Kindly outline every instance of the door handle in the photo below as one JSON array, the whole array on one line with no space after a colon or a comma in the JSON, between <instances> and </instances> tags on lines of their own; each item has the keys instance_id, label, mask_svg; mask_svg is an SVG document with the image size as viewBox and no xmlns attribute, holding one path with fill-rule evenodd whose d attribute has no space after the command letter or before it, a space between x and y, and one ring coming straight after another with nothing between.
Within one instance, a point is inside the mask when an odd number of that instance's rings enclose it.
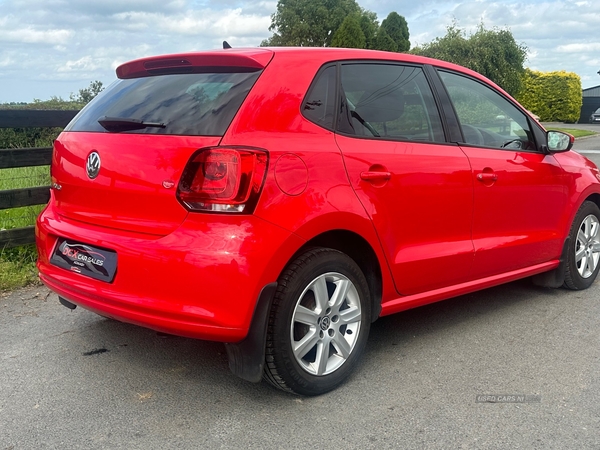
<instances>
[{"instance_id":1,"label":"door handle","mask_svg":"<svg viewBox=\"0 0 600 450\"><path fill-rule=\"evenodd\" d=\"M494 173L484 172L483 173L479 173L476 177L478 181L485 182L493 182L497 181L498 176Z\"/></svg>"},{"instance_id":2,"label":"door handle","mask_svg":"<svg viewBox=\"0 0 600 450\"><path fill-rule=\"evenodd\" d=\"M363 180L369 182L377 182L388 181L391 177L391 173L383 171L364 171L366 172L361 172L360 177Z\"/></svg>"}]
</instances>

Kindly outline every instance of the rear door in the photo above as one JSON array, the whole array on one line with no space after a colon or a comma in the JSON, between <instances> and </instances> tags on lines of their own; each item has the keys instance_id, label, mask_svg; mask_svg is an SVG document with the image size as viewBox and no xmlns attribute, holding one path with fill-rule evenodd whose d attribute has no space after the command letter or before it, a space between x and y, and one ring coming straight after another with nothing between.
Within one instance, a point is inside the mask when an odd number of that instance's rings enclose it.
<instances>
[{"instance_id":1,"label":"rear door","mask_svg":"<svg viewBox=\"0 0 600 450\"><path fill-rule=\"evenodd\" d=\"M342 152L351 183L374 224L391 269L398 293L409 295L459 283L467 280L473 258L471 231L473 199L471 169L467 158L459 146L446 143L442 123L433 95L422 68L418 66L388 63L341 63L342 107L337 126L336 140Z\"/></svg>"}]
</instances>

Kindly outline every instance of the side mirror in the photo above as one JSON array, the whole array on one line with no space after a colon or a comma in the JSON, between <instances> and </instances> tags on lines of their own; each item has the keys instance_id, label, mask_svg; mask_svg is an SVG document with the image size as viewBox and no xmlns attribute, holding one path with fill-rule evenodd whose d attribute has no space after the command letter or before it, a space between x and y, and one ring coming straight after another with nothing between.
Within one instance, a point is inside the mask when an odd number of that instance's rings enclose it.
<instances>
[{"instance_id":1,"label":"side mirror","mask_svg":"<svg viewBox=\"0 0 600 450\"><path fill-rule=\"evenodd\" d=\"M554 153L567 151L571 149L574 143L574 136L563 132L557 131L547 131L547 146L549 151Z\"/></svg>"}]
</instances>

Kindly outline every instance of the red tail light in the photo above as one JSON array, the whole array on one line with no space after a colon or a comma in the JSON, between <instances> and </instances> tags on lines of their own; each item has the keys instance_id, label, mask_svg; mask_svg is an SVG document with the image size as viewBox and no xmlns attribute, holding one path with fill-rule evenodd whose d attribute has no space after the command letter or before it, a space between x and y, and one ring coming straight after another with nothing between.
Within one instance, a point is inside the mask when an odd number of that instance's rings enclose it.
<instances>
[{"instance_id":1,"label":"red tail light","mask_svg":"<svg viewBox=\"0 0 600 450\"><path fill-rule=\"evenodd\" d=\"M193 155L184 169L178 188L177 197L187 209L194 211L203 211L245 213L251 213L256 204L265 179L268 160L268 155L266 151L257 149L214 147L200 150Z\"/></svg>"}]
</instances>

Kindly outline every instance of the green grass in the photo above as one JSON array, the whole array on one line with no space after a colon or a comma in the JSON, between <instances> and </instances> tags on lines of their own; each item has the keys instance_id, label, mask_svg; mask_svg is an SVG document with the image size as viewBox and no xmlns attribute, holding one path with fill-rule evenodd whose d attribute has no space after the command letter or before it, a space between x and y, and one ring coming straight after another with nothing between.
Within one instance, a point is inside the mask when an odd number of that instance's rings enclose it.
<instances>
[{"instance_id":1,"label":"green grass","mask_svg":"<svg viewBox=\"0 0 600 450\"><path fill-rule=\"evenodd\" d=\"M39 167L30 167L10 169L0 169L0 190L6 190L48 185L50 184L49 166L41 166ZM0 210L0 230L18 228L34 224L37 216L43 208L43 204L29 207L13 208L4 210Z\"/></svg>"},{"instance_id":2,"label":"green grass","mask_svg":"<svg viewBox=\"0 0 600 450\"><path fill-rule=\"evenodd\" d=\"M34 283L39 283L35 266L37 255L34 245L6 249L0 248L0 291L13 289ZM4 149L17 148L50 147L63 128L0 128L0 148ZM0 169L0 191L5 190L50 185L49 166L8 169ZM37 206L0 210L0 229L10 229L33 225L37 216L43 208L43 204ZM80 109L85 105L80 99L65 101L57 97L53 97L47 101L37 101L23 105L0 105L1 109Z\"/></svg>"},{"instance_id":3,"label":"green grass","mask_svg":"<svg viewBox=\"0 0 600 450\"><path fill-rule=\"evenodd\" d=\"M38 283L37 272L35 265L37 253L34 245L8 249L0 249L0 291L10 290L32 284ZM17 189L50 184L49 166L44 166L32 167L8 169L0 169L0 190ZM35 224L35 220L43 208L43 204L34 206L0 210L0 230L7 229L19 228Z\"/></svg>"},{"instance_id":4,"label":"green grass","mask_svg":"<svg viewBox=\"0 0 600 450\"><path fill-rule=\"evenodd\" d=\"M556 131L560 131L568 133L572 135L576 138L595 135L598 134L597 132L579 129L565 128L554 128L553 126L552 130Z\"/></svg>"},{"instance_id":5,"label":"green grass","mask_svg":"<svg viewBox=\"0 0 600 450\"><path fill-rule=\"evenodd\" d=\"M40 283L37 274L35 263L37 259L37 253L34 245L29 245L8 249L0 250L0 292Z\"/></svg>"}]
</instances>

